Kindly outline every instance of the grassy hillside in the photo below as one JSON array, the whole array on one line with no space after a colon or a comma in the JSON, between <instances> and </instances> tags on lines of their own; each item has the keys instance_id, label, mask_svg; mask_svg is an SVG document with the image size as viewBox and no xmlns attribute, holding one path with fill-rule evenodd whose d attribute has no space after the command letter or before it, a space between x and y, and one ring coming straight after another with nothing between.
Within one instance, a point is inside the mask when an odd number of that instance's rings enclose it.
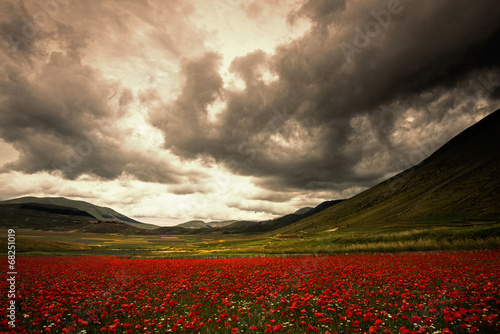
<instances>
[{"instance_id":1,"label":"grassy hillside","mask_svg":"<svg viewBox=\"0 0 500 334\"><path fill-rule=\"evenodd\" d=\"M454 138L417 166L407 170L351 198L274 232L274 235L305 235L319 233L335 234L343 231L384 230L398 228L416 228L424 226L437 226L477 221L498 221L500 216L500 158L500 111L496 111Z\"/></svg>"},{"instance_id":2,"label":"grassy hillside","mask_svg":"<svg viewBox=\"0 0 500 334\"><path fill-rule=\"evenodd\" d=\"M21 204L32 203L56 205L73 208L87 212L98 220L103 220L111 219L121 221L129 225L144 229L155 229L159 227L155 225L142 223L132 219L110 208L98 206L92 204L84 201L71 200L63 197L46 197L42 198L34 197L23 197L21 198L13 199L1 202L0 204Z\"/></svg>"},{"instance_id":3,"label":"grassy hillside","mask_svg":"<svg viewBox=\"0 0 500 334\"><path fill-rule=\"evenodd\" d=\"M227 234L248 233L256 233L264 231L261 224L257 222L251 221L235 221L235 222L229 225L225 226L219 229L224 233Z\"/></svg>"},{"instance_id":4,"label":"grassy hillside","mask_svg":"<svg viewBox=\"0 0 500 334\"><path fill-rule=\"evenodd\" d=\"M83 232L98 233L127 234L134 234L151 233L155 233L151 230L147 230L130 225L120 221L110 220L106 221L102 221L90 224L78 231Z\"/></svg>"},{"instance_id":5,"label":"grassy hillside","mask_svg":"<svg viewBox=\"0 0 500 334\"><path fill-rule=\"evenodd\" d=\"M31 238L17 237L16 240L16 253L25 252L50 252L73 251L90 250L91 247L82 243L72 242L66 242L49 240L35 239ZM0 249L7 250L7 238L0 238Z\"/></svg>"},{"instance_id":6,"label":"grassy hillside","mask_svg":"<svg viewBox=\"0 0 500 334\"><path fill-rule=\"evenodd\" d=\"M322 211L326 209L342 202L344 200L332 200L323 202L317 206L308 210L304 210L303 213L296 213L286 215L272 220L261 222L262 227L261 231L274 231L297 222Z\"/></svg>"},{"instance_id":7,"label":"grassy hillside","mask_svg":"<svg viewBox=\"0 0 500 334\"><path fill-rule=\"evenodd\" d=\"M73 208L46 204L26 203L28 204L0 204L0 226L8 228L29 228L41 230L57 230L61 231L76 230L89 225L91 220L97 220L86 212Z\"/></svg>"}]
</instances>

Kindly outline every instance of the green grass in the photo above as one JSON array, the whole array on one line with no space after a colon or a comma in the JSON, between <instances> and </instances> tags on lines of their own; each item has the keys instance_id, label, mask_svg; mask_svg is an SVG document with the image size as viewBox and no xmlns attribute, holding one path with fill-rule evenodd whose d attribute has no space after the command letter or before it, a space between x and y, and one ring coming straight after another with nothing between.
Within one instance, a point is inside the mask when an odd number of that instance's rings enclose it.
<instances>
[{"instance_id":1,"label":"green grass","mask_svg":"<svg viewBox=\"0 0 500 334\"><path fill-rule=\"evenodd\" d=\"M92 248L87 245L81 243L69 242L55 241L39 239L23 238L16 238L15 247L16 245L16 253L23 252L59 252L72 251L89 250ZM0 249L7 250L7 241L5 237L0 240Z\"/></svg>"},{"instance_id":2,"label":"green grass","mask_svg":"<svg viewBox=\"0 0 500 334\"><path fill-rule=\"evenodd\" d=\"M493 224L489 223L465 227L448 226L444 227L411 229L396 231L357 231L333 232L329 235L319 235L293 239L281 240L272 243L264 248L265 252L288 253L328 253L363 252L387 252L410 251L441 250L480 249L500 248L500 224Z\"/></svg>"},{"instance_id":3,"label":"green grass","mask_svg":"<svg viewBox=\"0 0 500 334\"><path fill-rule=\"evenodd\" d=\"M480 222L457 224L444 222L442 226L425 227L424 223L416 228L400 227L393 229L355 229L343 228L315 233L300 233L283 237L263 237L236 235L186 236L149 236L105 235L86 233L72 233L37 231L17 231L17 250L23 254L33 254L37 252L71 252L76 250L103 255L120 254L116 251L135 251L126 256L164 258L220 257L295 254L324 254L366 252L396 252L442 250L486 249L500 248L500 223ZM0 242L0 247L5 248Z\"/></svg>"},{"instance_id":4,"label":"green grass","mask_svg":"<svg viewBox=\"0 0 500 334\"><path fill-rule=\"evenodd\" d=\"M461 213L456 213L442 214L430 215L413 219L412 222L442 222L457 221L461 221L471 219L480 214L480 212L465 212Z\"/></svg>"},{"instance_id":5,"label":"green grass","mask_svg":"<svg viewBox=\"0 0 500 334\"><path fill-rule=\"evenodd\" d=\"M206 243L194 245L187 247L175 247L169 250L169 256L175 255L190 256L195 254L205 256L221 254L291 254L326 254L356 252L392 252L438 250L483 249L500 248L500 224L482 224L464 227L449 226L433 228L405 229L397 231L379 230L349 231L339 232L335 231L330 234L305 235L301 237L289 238L270 238ZM180 251L177 255L174 250Z\"/></svg>"}]
</instances>

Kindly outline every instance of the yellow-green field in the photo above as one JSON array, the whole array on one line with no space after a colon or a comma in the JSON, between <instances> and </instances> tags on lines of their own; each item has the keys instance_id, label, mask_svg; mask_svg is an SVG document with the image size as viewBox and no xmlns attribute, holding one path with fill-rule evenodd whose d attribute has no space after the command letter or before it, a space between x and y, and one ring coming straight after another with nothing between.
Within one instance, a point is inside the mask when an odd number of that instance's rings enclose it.
<instances>
[{"instance_id":1,"label":"yellow-green field","mask_svg":"<svg viewBox=\"0 0 500 334\"><path fill-rule=\"evenodd\" d=\"M432 250L489 249L500 248L500 223L490 222L477 222L471 225L427 227L392 229L353 230L333 228L316 233L298 233L294 235L230 235L226 234L204 235L147 235L143 236L68 232L38 231L26 229L16 229L16 250L18 255L39 254L57 252L61 254L78 254L121 255L147 257L160 257L277 254L320 254L362 252L390 252ZM6 241L4 237L0 241L0 249L6 249ZM0 230L3 235L7 235L7 230Z\"/></svg>"}]
</instances>

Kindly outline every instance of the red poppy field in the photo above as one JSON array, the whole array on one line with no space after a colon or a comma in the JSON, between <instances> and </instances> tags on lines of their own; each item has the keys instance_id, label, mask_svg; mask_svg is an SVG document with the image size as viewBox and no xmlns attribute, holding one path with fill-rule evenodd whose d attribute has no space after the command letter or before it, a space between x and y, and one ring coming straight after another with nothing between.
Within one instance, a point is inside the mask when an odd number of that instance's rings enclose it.
<instances>
[{"instance_id":1,"label":"red poppy field","mask_svg":"<svg viewBox=\"0 0 500 334\"><path fill-rule=\"evenodd\" d=\"M500 333L499 297L500 270L499 251L464 251L459 252L353 255L239 258L233 259L130 259L111 257L19 257L16 287L16 328L9 327L6 308L2 307L0 323L5 332L28 333L159 333L171 332L194 333L394 333ZM5 279L2 284L3 291L8 291ZM6 293L2 293L3 305L6 305Z\"/></svg>"}]
</instances>

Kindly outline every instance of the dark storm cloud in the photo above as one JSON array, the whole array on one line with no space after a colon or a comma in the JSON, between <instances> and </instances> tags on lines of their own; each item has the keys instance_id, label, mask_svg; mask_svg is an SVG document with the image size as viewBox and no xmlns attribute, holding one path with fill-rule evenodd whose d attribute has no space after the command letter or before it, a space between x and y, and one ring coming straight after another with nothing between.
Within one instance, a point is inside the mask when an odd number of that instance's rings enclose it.
<instances>
[{"instance_id":1,"label":"dark storm cloud","mask_svg":"<svg viewBox=\"0 0 500 334\"><path fill-rule=\"evenodd\" d=\"M25 18L29 17L28 12L23 3L17 6L13 3L5 2L1 2L0 7L1 11L11 19L1 21L0 26L2 49L12 54L15 52L19 52L18 56L29 56L34 52L35 48L34 44L37 31L33 30L33 28L27 24Z\"/></svg>"},{"instance_id":2,"label":"dark storm cloud","mask_svg":"<svg viewBox=\"0 0 500 334\"><path fill-rule=\"evenodd\" d=\"M208 105L215 101L221 93L223 81L218 72L221 56L215 53L207 53L203 57L192 60L182 62L181 66L181 70L185 77L185 83L181 94L173 105L168 107L166 110L162 109L151 113L151 123L164 131L165 139L168 148L182 156L193 157L200 152L209 151L218 146L217 141L208 141L204 139L209 136L207 123L208 119L207 109ZM155 98L154 93L150 92L148 97L144 97L146 100Z\"/></svg>"},{"instance_id":3,"label":"dark storm cloud","mask_svg":"<svg viewBox=\"0 0 500 334\"><path fill-rule=\"evenodd\" d=\"M281 203L288 202L292 199L297 195L299 195L297 193L283 192L278 192L265 190L261 190L255 195L248 199L254 200Z\"/></svg>"},{"instance_id":4,"label":"dark storm cloud","mask_svg":"<svg viewBox=\"0 0 500 334\"><path fill-rule=\"evenodd\" d=\"M205 49L204 38L210 34L194 27L187 18L196 9L188 1L84 1L48 0L44 2L30 1L2 1L0 23L0 137L20 152L19 159L3 168L25 172L60 171L70 180L87 173L111 180L125 173L148 182L177 183L187 178L202 176L190 171L183 171L149 151L127 146L129 137L117 124L127 116L135 103L148 110L151 123L163 132L165 149L187 160L200 158L208 164L215 161L237 174L254 176L255 184L285 192L291 189L323 189L341 194L347 189L360 189L381 180L386 174L409 167L459 131L471 124L475 116L484 115L500 96L499 52L500 38L500 2L492 0L474 2L462 0L450 1L369 0L365 1L306 1L287 17L291 25L307 19L312 27L305 35L279 47L272 54L256 50L233 60L229 70L246 84L243 90L225 87L221 75L222 55ZM139 91L106 77L98 68L121 65L120 60L149 68L151 74ZM149 85L162 70L172 67L181 57L180 70L184 80L180 94L170 104L170 93ZM278 6L279 2L256 1L240 8L257 21L265 17L267 6ZM203 186L172 187L176 193L204 192ZM264 199L278 202L287 197L278 193L262 194ZM226 106L215 114L212 109L222 102ZM198 56L182 58L188 51ZM163 67L165 58L171 62Z\"/></svg>"},{"instance_id":5,"label":"dark storm cloud","mask_svg":"<svg viewBox=\"0 0 500 334\"><path fill-rule=\"evenodd\" d=\"M61 171L68 178L73 179L84 173L93 174L106 179L116 178L124 172L132 174L144 181L173 182L176 177L165 164L141 153L123 147L123 134L111 125L118 117L107 103L108 98L117 87L100 77L99 73L88 66L84 66L64 54L54 52L40 74L36 84L28 80L18 68L6 65L5 70L6 76L0 83L3 100L0 109L0 136L7 142L11 143L21 154L18 160L8 165L7 168L30 173L41 171ZM131 99L125 90L120 101L121 107Z\"/></svg>"},{"instance_id":6,"label":"dark storm cloud","mask_svg":"<svg viewBox=\"0 0 500 334\"><path fill-rule=\"evenodd\" d=\"M2 17L0 23L0 41L3 51L0 56L3 61L0 79L0 137L15 148L20 154L19 159L4 166L2 172L13 170L32 173L43 171L61 172L65 178L74 179L83 174L89 174L105 179L114 179L126 173L146 182L177 183L187 177L202 176L195 172L175 170L169 163L145 150L127 147L126 133L115 125L126 112L129 105L135 99L132 92L115 81L106 80L100 71L89 65L85 65L82 60L96 31L118 39L131 28L123 20L133 13L138 19L155 21L159 16L147 16L146 12L151 12L150 4L131 2L129 6L109 7L100 2L90 2L84 3L52 0L41 3L33 2L2 2ZM153 13L168 11L173 15L189 7L172 3L172 9L160 4ZM111 106L111 98L118 93L118 108ZM73 20L77 14L84 14Z\"/></svg>"},{"instance_id":7,"label":"dark storm cloud","mask_svg":"<svg viewBox=\"0 0 500 334\"><path fill-rule=\"evenodd\" d=\"M312 22L312 29L301 38L279 47L272 56L256 51L233 61L231 70L246 83L244 91L222 90L213 53L194 61L191 70L183 69L187 82L176 104L157 109L151 113L154 125L165 132L165 145L180 155L189 157L206 156L214 158L236 173L257 176L269 189L278 187L340 190L370 185L380 180L389 171L398 172L400 157L415 151L413 137L422 138L423 129L437 129L439 139L445 141L468 125L461 117L454 117L451 111L463 109L464 101L469 100L467 108L460 112L473 116L486 113L479 106L480 98L490 103L497 94L499 61L500 2L492 0L479 2L461 1L416 1L379 0L358 2L328 1L309 1L290 16L291 23L302 17ZM209 122L206 117L207 109L219 94L223 97L227 107L217 118L217 122ZM419 125L401 128L401 118L413 109ZM261 78L262 71L266 69L280 78L268 84ZM189 84L201 78L211 78L197 85ZM385 162L385 170L380 170L374 162ZM408 144L395 135L408 136ZM362 148L370 141L370 151Z\"/></svg>"}]
</instances>

